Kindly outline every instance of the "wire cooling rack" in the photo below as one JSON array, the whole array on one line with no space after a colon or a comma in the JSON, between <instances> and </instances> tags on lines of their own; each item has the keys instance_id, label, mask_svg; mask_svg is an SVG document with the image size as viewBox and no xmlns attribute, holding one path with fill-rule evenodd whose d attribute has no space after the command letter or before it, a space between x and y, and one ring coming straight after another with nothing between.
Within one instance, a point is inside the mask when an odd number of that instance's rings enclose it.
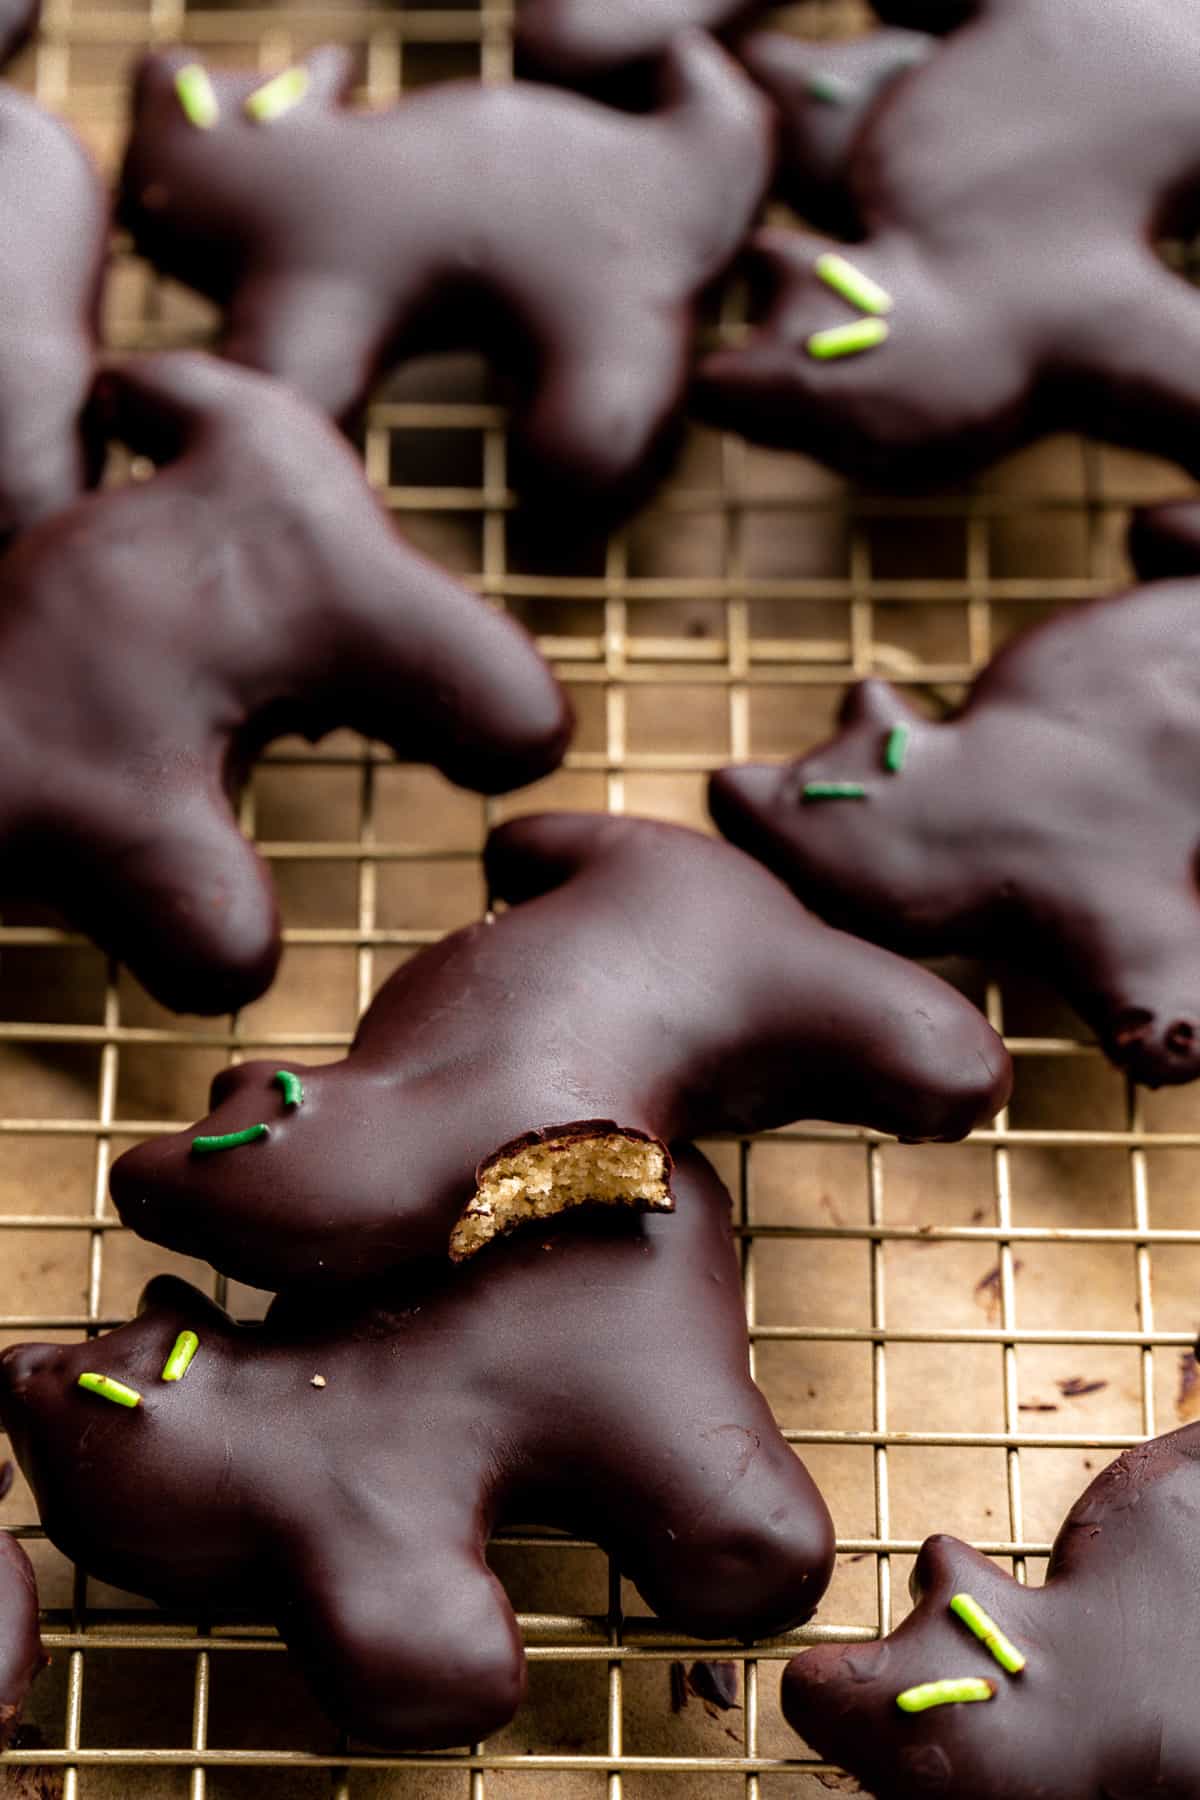
<instances>
[{"instance_id":1,"label":"wire cooling rack","mask_svg":"<svg viewBox=\"0 0 1200 1800\"><path fill-rule=\"evenodd\" d=\"M42 1581L53 1666L38 1686L25 1739L0 1762L0 1792L65 1795L461 1800L783 1800L851 1786L792 1739L776 1712L779 1659L805 1642L872 1638L903 1611L902 1583L926 1531L951 1528L1037 1581L1059 1516L1109 1452L1193 1414L1200 1241L1191 1202L1200 1132L1195 1091L1149 1096L1127 1089L1051 999L1028 984L952 970L1007 1033L1019 1074L1011 1110L960 1148L918 1149L822 1127L709 1146L733 1190L757 1374L788 1433L830 1498L839 1526L839 1574L814 1626L749 1652L675 1641L592 1547L533 1531L509 1533L493 1553L519 1608L531 1665L531 1699L512 1728L466 1753L400 1758L354 1755L317 1718L271 1632L246 1622L173 1620L79 1576L42 1540L20 1481L0 1518L28 1542ZM175 1266L214 1289L212 1274L139 1244L120 1229L105 1198L110 1161L127 1143L193 1119L220 1064L270 1050L318 1061L340 1055L371 992L399 959L479 911L478 846L495 816L548 804L628 809L701 824L703 776L728 758L796 753L826 730L844 682L873 671L893 676L936 711L1012 631L1047 609L1109 591L1123 572L1119 532L1129 503L1182 491L1178 476L1150 462L1069 441L1039 447L965 488L906 503L859 494L809 463L696 432L676 476L648 513L602 543L556 545L507 490L505 421L469 358L407 371L372 410L362 439L367 472L407 532L535 630L575 695L581 730L563 773L506 803L481 803L349 736L272 750L245 797L244 822L271 861L284 898L287 951L279 983L265 1001L225 1024L163 1014L91 948L36 913L8 913L0 930L0 1341L96 1333L127 1316L145 1274ZM48 0L43 36L17 76L76 125L110 168L119 149L130 60L147 43L186 39L212 57L275 67L330 36L361 45L364 94L375 103L451 73L505 80L512 70L508 8L208 7L158 0L137 9ZM108 341L125 348L205 341L208 313L118 249L108 307ZM737 1659L741 1707L671 1711L667 1664L707 1654ZM838 35L865 22L856 5L812 0L791 10L798 30ZM216 1297L252 1317L263 1298L217 1280ZM735 295L713 329L737 329Z\"/></svg>"}]
</instances>

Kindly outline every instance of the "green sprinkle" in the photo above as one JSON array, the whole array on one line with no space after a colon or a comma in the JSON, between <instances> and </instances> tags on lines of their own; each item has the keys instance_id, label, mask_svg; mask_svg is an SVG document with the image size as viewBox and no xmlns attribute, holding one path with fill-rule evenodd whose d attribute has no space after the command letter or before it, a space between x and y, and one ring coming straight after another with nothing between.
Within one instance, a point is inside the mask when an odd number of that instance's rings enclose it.
<instances>
[{"instance_id":1,"label":"green sprinkle","mask_svg":"<svg viewBox=\"0 0 1200 1800\"><path fill-rule=\"evenodd\" d=\"M310 73L304 66L294 66L282 72L251 93L244 103L244 110L249 117L260 123L270 123L295 107L307 94L310 84Z\"/></svg>"},{"instance_id":2,"label":"green sprinkle","mask_svg":"<svg viewBox=\"0 0 1200 1800\"><path fill-rule=\"evenodd\" d=\"M189 1330L184 1330L178 1336L162 1371L162 1380L169 1382L177 1382L185 1375L199 1347L198 1335Z\"/></svg>"},{"instance_id":3,"label":"green sprinkle","mask_svg":"<svg viewBox=\"0 0 1200 1800\"><path fill-rule=\"evenodd\" d=\"M191 1154L202 1155L227 1150L257 1141L269 1137L269 1127L264 1123L257 1123L238 1131L216 1136L201 1136L194 1139L191 1145Z\"/></svg>"},{"instance_id":4,"label":"green sprinkle","mask_svg":"<svg viewBox=\"0 0 1200 1800\"><path fill-rule=\"evenodd\" d=\"M918 1713L943 1705L992 1700L996 1691L996 1685L989 1680L971 1677L957 1677L922 1684L903 1691L896 1698L897 1707L908 1713Z\"/></svg>"},{"instance_id":5,"label":"green sprinkle","mask_svg":"<svg viewBox=\"0 0 1200 1800\"><path fill-rule=\"evenodd\" d=\"M804 785L802 796L804 802L847 799L852 800L866 799L867 795L865 787L858 783L830 781L812 781Z\"/></svg>"},{"instance_id":6,"label":"green sprinkle","mask_svg":"<svg viewBox=\"0 0 1200 1800\"><path fill-rule=\"evenodd\" d=\"M92 1372L79 1374L77 1383L78 1387L124 1408L138 1408L142 1403L142 1397L137 1391L112 1377Z\"/></svg>"},{"instance_id":7,"label":"green sprinkle","mask_svg":"<svg viewBox=\"0 0 1200 1800\"><path fill-rule=\"evenodd\" d=\"M891 730L886 739L883 758L885 771L897 775L903 769L907 754L909 735L909 728L905 725L898 725Z\"/></svg>"},{"instance_id":8,"label":"green sprinkle","mask_svg":"<svg viewBox=\"0 0 1200 1800\"><path fill-rule=\"evenodd\" d=\"M833 251L818 256L814 269L820 279L849 303L865 313L879 315L891 312L895 304L891 294L843 256Z\"/></svg>"},{"instance_id":9,"label":"green sprinkle","mask_svg":"<svg viewBox=\"0 0 1200 1800\"><path fill-rule=\"evenodd\" d=\"M815 333L807 339L806 350L813 359L824 361L837 359L867 351L884 343L890 334L887 322L878 318L867 318Z\"/></svg>"},{"instance_id":10,"label":"green sprinkle","mask_svg":"<svg viewBox=\"0 0 1200 1800\"><path fill-rule=\"evenodd\" d=\"M199 129L207 130L215 127L219 119L219 104L207 70L197 62L180 68L175 77L174 86L181 105L189 121Z\"/></svg>"},{"instance_id":11,"label":"green sprinkle","mask_svg":"<svg viewBox=\"0 0 1200 1800\"><path fill-rule=\"evenodd\" d=\"M814 70L809 75L805 84L808 96L822 103L841 106L850 104L857 98L860 90L858 84L830 70Z\"/></svg>"},{"instance_id":12,"label":"green sprinkle","mask_svg":"<svg viewBox=\"0 0 1200 1800\"><path fill-rule=\"evenodd\" d=\"M303 1102L303 1087L299 1078L292 1071L280 1069L271 1079L282 1091L285 1108L299 1108Z\"/></svg>"},{"instance_id":13,"label":"green sprinkle","mask_svg":"<svg viewBox=\"0 0 1200 1800\"><path fill-rule=\"evenodd\" d=\"M1026 1667L1026 1659L973 1597L965 1592L953 1596L950 1602L950 1609L984 1645L1000 1666L1010 1674L1018 1674Z\"/></svg>"}]
</instances>

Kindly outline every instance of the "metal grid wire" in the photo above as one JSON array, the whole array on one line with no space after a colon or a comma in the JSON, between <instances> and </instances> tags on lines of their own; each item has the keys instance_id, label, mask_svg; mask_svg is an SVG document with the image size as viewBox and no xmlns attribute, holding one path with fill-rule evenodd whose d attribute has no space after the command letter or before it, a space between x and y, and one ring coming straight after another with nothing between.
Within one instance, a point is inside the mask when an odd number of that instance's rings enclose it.
<instances>
[{"instance_id":1,"label":"metal grid wire","mask_svg":"<svg viewBox=\"0 0 1200 1800\"><path fill-rule=\"evenodd\" d=\"M776 1718L776 1660L801 1643L870 1638L891 1626L903 1577L926 1529L953 1527L1037 1580L1056 1519L1099 1457L1186 1415L1196 1317L1200 1245L1187 1202L1200 1135L1194 1099L1129 1092L1042 993L990 979L977 993L1018 1058L1014 1108L962 1148L920 1151L825 1127L712 1147L734 1194L758 1378L835 1506L841 1563L818 1624L736 1657L743 1667L743 1710L720 1721L668 1714L666 1663L706 1653L645 1616L595 1551L547 1533L510 1533L504 1544L534 1677L579 1678L471 1753L402 1758L352 1755L304 1712L298 1690L271 1686L285 1659L265 1629L172 1621L55 1568L20 1485L3 1518L41 1556L54 1665L33 1708L43 1739L8 1753L6 1771L37 1767L76 1795L430 1795L495 1800L603 1794L610 1800L818 1794L841 1779L805 1754ZM1115 532L1128 501L1177 489L1178 479L1136 459L1070 443L1031 453L969 489L906 503L861 496L803 462L700 435L653 509L592 555L540 554L523 532L507 485L504 417L482 391L467 397L416 383L374 405L364 435L365 468L404 528L533 625L576 697L582 730L563 773L517 804L604 805L699 821L702 775L729 758L796 751L820 735L843 682L876 670L907 684L936 708L1036 609L1108 592L1119 572ZM287 954L278 992L226 1026L170 1019L77 940L32 914L0 926L0 1072L2 1339L96 1331L121 1322L141 1273L172 1260L132 1244L107 1207L107 1170L122 1144L190 1120L218 1064L272 1049L317 1059L339 1055L373 989L399 958L472 913L482 832L502 810L407 773L378 749L341 736L316 749L277 746L259 770L244 809L284 892ZM511 74L510 9L196 8L170 0L124 10L49 0L42 39L24 67L39 99L72 119L110 164L118 147L130 57L148 42L184 41L271 69L327 36L363 45L364 94L377 103L445 73ZM113 279L109 341L131 348L203 339L206 317L120 251ZM835 34L862 21L854 3L811 0L792 11L799 30ZM591 1558L579 1609L552 1604L573 1582L539 1576ZM247 1731L216 1694L239 1689L257 1724ZM215 1281L216 1298L251 1313L255 1297Z\"/></svg>"}]
</instances>

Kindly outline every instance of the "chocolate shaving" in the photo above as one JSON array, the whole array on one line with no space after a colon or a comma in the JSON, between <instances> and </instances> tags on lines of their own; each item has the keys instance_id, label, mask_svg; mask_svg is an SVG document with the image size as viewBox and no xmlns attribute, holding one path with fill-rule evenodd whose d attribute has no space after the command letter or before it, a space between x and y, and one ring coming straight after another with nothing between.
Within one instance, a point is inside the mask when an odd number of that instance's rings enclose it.
<instances>
[{"instance_id":1,"label":"chocolate shaving","mask_svg":"<svg viewBox=\"0 0 1200 1800\"><path fill-rule=\"evenodd\" d=\"M696 1661L686 1671L682 1662L671 1662L670 1670L671 1711L677 1714L685 1710L690 1697L701 1701L710 1717L717 1717L721 1713L740 1708L740 1682L737 1662L726 1661Z\"/></svg>"},{"instance_id":2,"label":"chocolate shaving","mask_svg":"<svg viewBox=\"0 0 1200 1800\"><path fill-rule=\"evenodd\" d=\"M1055 1383L1063 1397L1080 1397L1104 1390L1109 1384L1107 1380L1101 1379L1089 1381L1081 1377L1074 1377L1064 1380L1059 1380Z\"/></svg>"},{"instance_id":3,"label":"chocolate shaving","mask_svg":"<svg viewBox=\"0 0 1200 1800\"><path fill-rule=\"evenodd\" d=\"M687 1672L687 1683L690 1693L705 1703L723 1711L739 1708L740 1682L738 1664L733 1661L696 1661Z\"/></svg>"},{"instance_id":4,"label":"chocolate shaving","mask_svg":"<svg viewBox=\"0 0 1200 1800\"><path fill-rule=\"evenodd\" d=\"M1019 1403L1018 1409L1020 1412L1039 1413L1057 1412L1059 1408L1056 1403L1037 1401Z\"/></svg>"},{"instance_id":5,"label":"chocolate shaving","mask_svg":"<svg viewBox=\"0 0 1200 1800\"><path fill-rule=\"evenodd\" d=\"M975 1284L974 1292L977 1300L982 1300L990 1318L996 1316L1000 1308L1001 1267L998 1263ZM1023 1268L1023 1262L1019 1259L1013 1259L1012 1270L1014 1278Z\"/></svg>"},{"instance_id":6,"label":"chocolate shaving","mask_svg":"<svg viewBox=\"0 0 1200 1800\"><path fill-rule=\"evenodd\" d=\"M7 1498L12 1488L15 1476L15 1467L11 1460L6 1459L0 1465L0 1502Z\"/></svg>"}]
</instances>

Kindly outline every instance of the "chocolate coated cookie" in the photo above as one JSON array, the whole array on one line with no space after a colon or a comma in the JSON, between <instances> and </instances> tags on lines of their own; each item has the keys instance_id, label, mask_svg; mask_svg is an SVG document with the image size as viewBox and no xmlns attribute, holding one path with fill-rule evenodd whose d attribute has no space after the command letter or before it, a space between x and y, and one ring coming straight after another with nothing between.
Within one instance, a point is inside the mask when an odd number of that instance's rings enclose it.
<instances>
[{"instance_id":1,"label":"chocolate coated cookie","mask_svg":"<svg viewBox=\"0 0 1200 1800\"><path fill-rule=\"evenodd\" d=\"M657 472L671 442L687 378L696 301L738 250L765 187L771 160L771 107L718 46L699 32L678 40L663 64L659 109L638 118L535 84L448 83L417 92L390 110L369 114L349 110L350 53L327 47L266 89L261 76L206 72L183 52L153 55L140 67L120 210L140 249L158 266L228 308L223 348L230 357L281 376L340 420L355 416L383 370L420 351L469 344L483 348L514 382L519 443L531 481L588 500L628 500ZM267 118L252 115L264 91L283 97Z\"/></svg>"},{"instance_id":2,"label":"chocolate coated cookie","mask_svg":"<svg viewBox=\"0 0 1200 1800\"><path fill-rule=\"evenodd\" d=\"M0 1358L0 1408L53 1542L97 1576L177 1608L259 1607L276 1622L333 1719L358 1737L391 1747L469 1743L504 1725L522 1698L525 1663L513 1611L483 1556L489 1530L505 1520L566 1526L608 1546L653 1608L685 1633L749 1639L808 1618L833 1567L832 1525L820 1497L750 1378L738 1265L729 1236L728 1197L707 1162L690 1149L677 1163L680 1216L574 1220L513 1241L473 1268L437 1266L355 1293L339 1313L298 1297L276 1301L263 1327L240 1329L195 1290L169 1277L152 1283L138 1320L94 1342L16 1347Z\"/></svg>"},{"instance_id":3,"label":"chocolate coated cookie","mask_svg":"<svg viewBox=\"0 0 1200 1800\"><path fill-rule=\"evenodd\" d=\"M816 1647L791 1661L783 1679L783 1706L790 1723L820 1754L850 1769L879 1800L1186 1800L1200 1792L1200 1723L1187 1647L1200 1576L1200 1425L1193 1425L1124 1453L1092 1483L1068 1515L1055 1543L1044 1588L1025 1587L957 1539L936 1536L925 1543L914 1571L915 1611L882 1644ZM929 1684L966 1683L957 1702Z\"/></svg>"},{"instance_id":4,"label":"chocolate coated cookie","mask_svg":"<svg viewBox=\"0 0 1200 1800\"><path fill-rule=\"evenodd\" d=\"M459 931L409 960L378 992L343 1063L318 1067L251 1062L220 1073L213 1085L210 1114L196 1129L155 1139L125 1154L112 1169L112 1194L123 1221L150 1240L203 1257L230 1274L271 1289L318 1278L358 1279L416 1256L467 1256L505 1229L578 1203L672 1205L668 1143L702 1132L762 1130L808 1116L867 1124L914 1139L959 1137L1004 1102L1011 1070L1002 1045L973 1006L930 974L821 925L751 859L711 838L678 827L608 815L552 814L518 819L493 831L484 854L491 892L510 910Z\"/></svg>"},{"instance_id":5,"label":"chocolate coated cookie","mask_svg":"<svg viewBox=\"0 0 1200 1800\"><path fill-rule=\"evenodd\" d=\"M17 1727L29 1691L36 1676L47 1661L40 1638L38 1596L32 1565L19 1543L6 1532L0 1532L0 1752L5 1748Z\"/></svg>"},{"instance_id":6,"label":"chocolate coated cookie","mask_svg":"<svg viewBox=\"0 0 1200 1800\"><path fill-rule=\"evenodd\" d=\"M183 353L120 364L105 381L113 435L165 465L152 480L86 497L20 537L0 565L0 894L52 903L129 965L156 997L179 1009L215 1014L252 999L269 984L280 952L276 906L267 869L238 829L230 795L263 742L293 730L315 739L336 726L350 725L484 793L519 785L553 768L564 750L570 720L565 698L526 637L400 540L337 431L280 384L204 356Z\"/></svg>"},{"instance_id":7,"label":"chocolate coated cookie","mask_svg":"<svg viewBox=\"0 0 1200 1800\"><path fill-rule=\"evenodd\" d=\"M949 32L928 61L893 82L850 139L842 171L848 207L862 224L848 272L827 260L831 245L800 231L768 230L755 241L761 325L746 344L716 352L701 368L696 401L705 418L763 442L803 450L854 476L899 488L956 479L1039 434L1069 429L1173 458L1196 473L1200 461L1200 296L1154 254L1156 238L1193 231L1200 208L1200 129L1193 100L1200 77L1200 12L1171 0L977 0L974 5L892 0L882 11L894 23ZM754 41L746 52L754 72L794 120L783 141L802 147L830 103L809 82L825 50L777 35Z\"/></svg>"},{"instance_id":8,"label":"chocolate coated cookie","mask_svg":"<svg viewBox=\"0 0 1200 1800\"><path fill-rule=\"evenodd\" d=\"M1197 891L1200 798L1200 509L1189 503L1145 512L1135 525L1131 545L1143 573L1193 573L1061 613L1006 645L977 679L961 711L943 723L931 723L885 682L867 681L847 694L839 736L789 765L728 768L714 776L709 795L713 816L726 836L761 859L830 922L911 954L997 954L1059 986L1097 1034L1108 1057L1150 1086L1190 1081L1200 1074L1200 895Z\"/></svg>"},{"instance_id":9,"label":"chocolate coated cookie","mask_svg":"<svg viewBox=\"0 0 1200 1800\"><path fill-rule=\"evenodd\" d=\"M104 188L87 152L69 128L15 89L0 87L0 280L0 541L70 503L95 472L84 439L81 416L94 373L100 288L108 237L109 207ZM12 46L0 17L0 63Z\"/></svg>"}]
</instances>

